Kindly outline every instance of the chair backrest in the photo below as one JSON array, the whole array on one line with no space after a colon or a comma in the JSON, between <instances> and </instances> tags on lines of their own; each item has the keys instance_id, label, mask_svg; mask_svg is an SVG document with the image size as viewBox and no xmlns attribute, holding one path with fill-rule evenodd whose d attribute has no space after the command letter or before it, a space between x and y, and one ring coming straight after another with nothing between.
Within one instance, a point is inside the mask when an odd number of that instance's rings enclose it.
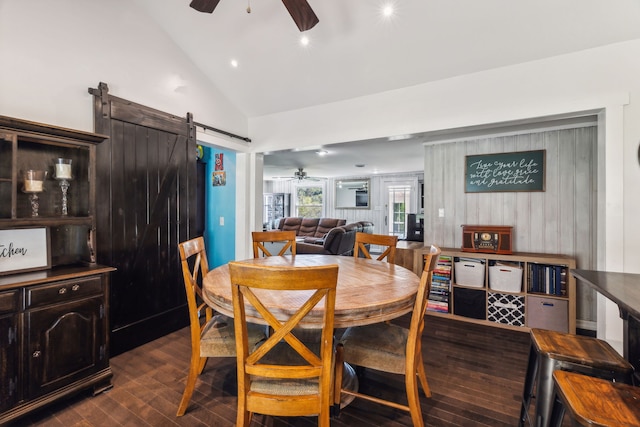
<instances>
[{"instance_id":1,"label":"chair backrest","mask_svg":"<svg viewBox=\"0 0 640 427\"><path fill-rule=\"evenodd\" d=\"M213 317L213 312L211 308L207 306L202 297L202 290L201 286L202 280L209 270L205 247L204 238L201 236L190 240L182 242L178 244L184 282L189 312L192 346L199 346L201 328ZM205 321L201 326L199 315L204 307Z\"/></svg>"},{"instance_id":2,"label":"chair backrest","mask_svg":"<svg viewBox=\"0 0 640 427\"><path fill-rule=\"evenodd\" d=\"M274 256L264 244L268 242L285 242L284 246L280 250L277 255L281 256L285 254L290 247L291 251L291 255L296 255L296 235L295 231L279 231L252 232L253 248L253 252L254 258L258 258L262 256Z\"/></svg>"},{"instance_id":3,"label":"chair backrest","mask_svg":"<svg viewBox=\"0 0 640 427\"><path fill-rule=\"evenodd\" d=\"M361 232L357 232L355 238L354 253L354 257L358 258L361 251L365 258L371 259L372 257L366 245L373 245L384 246L387 248L375 259L382 260L386 258L387 262L391 263L395 263L395 255L398 238L397 236L374 234L365 233Z\"/></svg>"},{"instance_id":4,"label":"chair backrest","mask_svg":"<svg viewBox=\"0 0 640 427\"><path fill-rule=\"evenodd\" d=\"M292 416L324 414L327 424L332 387L333 325L338 266L332 265L309 267L264 266L230 262L229 267L231 282L235 325L238 378L238 411L259 413L275 415ZM296 328L306 315L323 299L323 323L319 354L315 353L295 336ZM265 342L255 349L248 348L246 308L258 314L273 331ZM301 395L287 392L285 384L305 380L317 380L317 387ZM278 292L296 292L300 294L300 307L277 307ZM291 365L276 364L270 359L284 347L293 357ZM279 384L269 390L251 391L252 381L258 381L258 376Z\"/></svg>"},{"instance_id":5,"label":"chair backrest","mask_svg":"<svg viewBox=\"0 0 640 427\"><path fill-rule=\"evenodd\" d=\"M429 252L424 255L424 266L416 298L409 328L406 351L407 359L407 366L413 365L415 370L415 364L421 361L416 359L421 353L421 338L424 328L424 318L428 302L428 298L431 288L432 278L433 272L436 267L441 251L439 247L432 245Z\"/></svg>"}]
</instances>

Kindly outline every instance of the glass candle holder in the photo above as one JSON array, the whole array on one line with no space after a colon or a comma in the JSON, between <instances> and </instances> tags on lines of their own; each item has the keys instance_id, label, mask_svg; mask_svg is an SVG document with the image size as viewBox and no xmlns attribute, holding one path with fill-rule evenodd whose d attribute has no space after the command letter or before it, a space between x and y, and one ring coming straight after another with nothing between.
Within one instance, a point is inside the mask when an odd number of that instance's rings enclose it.
<instances>
[{"instance_id":1,"label":"glass candle holder","mask_svg":"<svg viewBox=\"0 0 640 427\"><path fill-rule=\"evenodd\" d=\"M39 200L38 193L44 191L44 182L47 175L47 171L37 170L28 170L24 172L23 192L28 193L32 211L31 216L35 217L39 216Z\"/></svg>"},{"instance_id":2,"label":"glass candle holder","mask_svg":"<svg viewBox=\"0 0 640 427\"><path fill-rule=\"evenodd\" d=\"M44 182L46 178L47 172L40 170L27 170L24 174L24 184L23 191L27 193L36 193L44 191Z\"/></svg>"},{"instance_id":3,"label":"glass candle holder","mask_svg":"<svg viewBox=\"0 0 640 427\"><path fill-rule=\"evenodd\" d=\"M72 159L57 158L54 164L55 168L55 179L60 180L72 180Z\"/></svg>"}]
</instances>

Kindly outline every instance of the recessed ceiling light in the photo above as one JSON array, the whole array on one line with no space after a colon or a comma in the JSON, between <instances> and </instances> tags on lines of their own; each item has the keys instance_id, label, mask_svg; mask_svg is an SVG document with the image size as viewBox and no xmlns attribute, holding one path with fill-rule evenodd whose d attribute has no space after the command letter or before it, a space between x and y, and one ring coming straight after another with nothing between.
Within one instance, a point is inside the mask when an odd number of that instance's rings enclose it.
<instances>
[{"instance_id":1,"label":"recessed ceiling light","mask_svg":"<svg viewBox=\"0 0 640 427\"><path fill-rule=\"evenodd\" d=\"M388 137L388 141L395 141L408 139L412 137L412 135L408 134L404 134L402 135L397 135Z\"/></svg>"},{"instance_id":2,"label":"recessed ceiling light","mask_svg":"<svg viewBox=\"0 0 640 427\"><path fill-rule=\"evenodd\" d=\"M315 152L320 156L324 156L328 154L328 151L324 150L319 150Z\"/></svg>"},{"instance_id":3,"label":"recessed ceiling light","mask_svg":"<svg viewBox=\"0 0 640 427\"><path fill-rule=\"evenodd\" d=\"M236 59L232 59L230 62L230 63L233 68L237 68L239 65L238 61Z\"/></svg>"},{"instance_id":4,"label":"recessed ceiling light","mask_svg":"<svg viewBox=\"0 0 640 427\"><path fill-rule=\"evenodd\" d=\"M305 35L303 35L300 39L300 44L303 46L308 46L310 42L309 38Z\"/></svg>"},{"instance_id":5,"label":"recessed ceiling light","mask_svg":"<svg viewBox=\"0 0 640 427\"><path fill-rule=\"evenodd\" d=\"M383 16L388 17L392 16L394 14L394 10L393 5L389 4L388 4L384 6L382 10Z\"/></svg>"}]
</instances>

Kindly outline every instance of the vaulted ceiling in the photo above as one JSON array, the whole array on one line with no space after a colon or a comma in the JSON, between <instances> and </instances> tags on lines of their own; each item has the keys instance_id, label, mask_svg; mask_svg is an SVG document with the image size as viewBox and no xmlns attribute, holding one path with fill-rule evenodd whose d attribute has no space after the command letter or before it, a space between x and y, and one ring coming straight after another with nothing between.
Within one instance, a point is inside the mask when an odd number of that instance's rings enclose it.
<instances>
[{"instance_id":1,"label":"vaulted ceiling","mask_svg":"<svg viewBox=\"0 0 640 427\"><path fill-rule=\"evenodd\" d=\"M640 38L640 2L636 0L380 0L308 0L320 21L312 30L300 33L280 0L221 0L213 14L201 13L189 7L190 0L135 0L167 33L211 82L249 118L328 103L419 84ZM393 4L396 12L390 17L383 17L382 7ZM309 44L303 47L299 41L302 35L309 37ZM233 60L237 61L237 67L230 65ZM252 13L245 12L249 4Z\"/></svg>"}]
</instances>

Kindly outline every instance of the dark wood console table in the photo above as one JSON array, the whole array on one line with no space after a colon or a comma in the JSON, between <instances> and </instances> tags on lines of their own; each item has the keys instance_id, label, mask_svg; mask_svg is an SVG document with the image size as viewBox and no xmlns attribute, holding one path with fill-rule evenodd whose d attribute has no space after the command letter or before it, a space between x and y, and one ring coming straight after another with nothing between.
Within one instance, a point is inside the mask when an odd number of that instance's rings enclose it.
<instances>
[{"instance_id":1,"label":"dark wood console table","mask_svg":"<svg viewBox=\"0 0 640 427\"><path fill-rule=\"evenodd\" d=\"M624 356L635 368L636 380L640 381L640 274L621 273L575 269L570 272L577 280L591 287L611 300L618 305L621 317L624 323L623 339L624 351Z\"/></svg>"}]
</instances>

